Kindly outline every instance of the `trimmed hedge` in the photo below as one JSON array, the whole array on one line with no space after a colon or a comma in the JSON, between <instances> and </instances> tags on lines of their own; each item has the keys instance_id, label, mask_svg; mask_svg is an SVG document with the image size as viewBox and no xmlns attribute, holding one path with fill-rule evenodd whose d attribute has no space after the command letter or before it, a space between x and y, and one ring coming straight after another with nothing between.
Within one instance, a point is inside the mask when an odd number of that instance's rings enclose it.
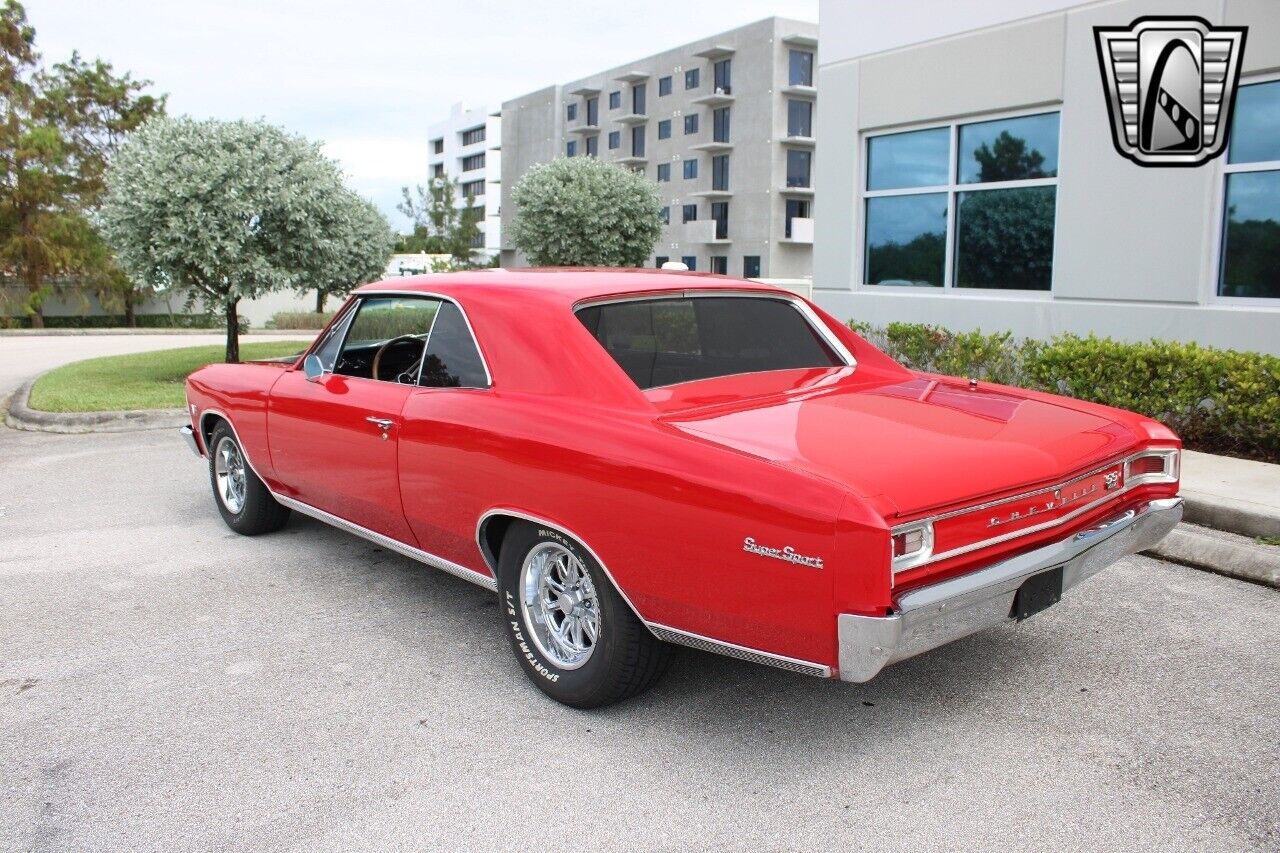
<instances>
[{"instance_id":1,"label":"trimmed hedge","mask_svg":"<svg viewBox=\"0 0 1280 853\"><path fill-rule=\"evenodd\" d=\"M268 328L279 330L319 330L325 327L335 312L276 312L267 324Z\"/></svg>"},{"instance_id":2,"label":"trimmed hedge","mask_svg":"<svg viewBox=\"0 0 1280 853\"><path fill-rule=\"evenodd\" d=\"M1011 333L954 332L926 324L892 323L882 328L850 321L852 329L912 369L981 379L1069 396L1142 413L1169 425L1193 449L1237 455L1280 463L1280 357L1159 340L1135 343L1066 334L1044 341L1015 339Z\"/></svg>"},{"instance_id":3,"label":"trimmed hedge","mask_svg":"<svg viewBox=\"0 0 1280 853\"><path fill-rule=\"evenodd\" d=\"M220 329L225 328L225 316L218 314L176 314L171 316L166 314L139 314L135 316L136 328ZM44 320L45 328L97 329L102 328L126 328L126 317L122 315L45 315ZM12 328L32 328L29 316L3 318L3 323ZM240 323L242 331L248 328L248 322L241 316Z\"/></svg>"}]
</instances>

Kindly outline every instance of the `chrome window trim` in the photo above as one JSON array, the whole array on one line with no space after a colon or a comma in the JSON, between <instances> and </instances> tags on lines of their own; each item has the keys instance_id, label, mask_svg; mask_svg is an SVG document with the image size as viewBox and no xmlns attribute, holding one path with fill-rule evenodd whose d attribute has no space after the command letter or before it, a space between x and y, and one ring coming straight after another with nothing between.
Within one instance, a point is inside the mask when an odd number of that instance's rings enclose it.
<instances>
[{"instance_id":1,"label":"chrome window trim","mask_svg":"<svg viewBox=\"0 0 1280 853\"><path fill-rule=\"evenodd\" d=\"M431 298L454 304L460 312L485 372L486 380L486 388L492 388L494 384L493 376L483 349L480 345L467 311L458 300L447 295L430 291L410 290L371 290L358 292L354 296L353 302L369 298L376 298L382 296L391 296ZM453 390L468 390L466 389L449 389Z\"/></svg>"},{"instance_id":2,"label":"chrome window trim","mask_svg":"<svg viewBox=\"0 0 1280 853\"><path fill-rule=\"evenodd\" d=\"M1134 482L1129 481L1127 475L1129 462L1138 457L1162 453L1180 456L1178 448L1158 447L1145 449L1111 461L1087 472L1054 485L1012 496L919 519L890 528L890 537L899 532L909 530L922 523L931 524L961 515L977 512L1061 489L1088 478L1116 465L1121 465L1126 474L1125 484L1121 489L1111 492L1105 492L1096 499L1081 506L1066 515L1035 525L939 553L932 553L929 558L909 566L895 567L894 573L948 559L1037 532L1059 526L1100 505L1123 495L1135 488L1153 482L1173 483L1177 480L1148 480L1140 477Z\"/></svg>"},{"instance_id":3,"label":"chrome window trim","mask_svg":"<svg viewBox=\"0 0 1280 853\"><path fill-rule=\"evenodd\" d=\"M299 363L309 355L316 354L335 336L340 336L334 362L327 370L332 371L345 343L345 338L353 319L358 311L359 298L348 300L335 316L331 322L313 342L300 358Z\"/></svg>"},{"instance_id":4,"label":"chrome window trim","mask_svg":"<svg viewBox=\"0 0 1280 853\"><path fill-rule=\"evenodd\" d=\"M722 288L689 288L681 290L663 290L587 299L574 304L570 310L575 314L585 308L633 302L669 300L688 298L704 298L727 297L768 299L787 303L801 314L810 327L837 356L845 362L844 366L857 369L857 361L855 356L821 319L807 302L794 294L783 291L770 291L750 289Z\"/></svg>"}]
</instances>

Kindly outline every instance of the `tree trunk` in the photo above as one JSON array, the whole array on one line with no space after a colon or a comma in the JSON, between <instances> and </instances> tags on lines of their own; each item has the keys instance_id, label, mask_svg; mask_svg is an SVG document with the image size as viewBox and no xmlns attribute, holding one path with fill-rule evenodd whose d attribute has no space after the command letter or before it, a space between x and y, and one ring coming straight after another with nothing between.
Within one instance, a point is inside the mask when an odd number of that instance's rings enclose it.
<instances>
[{"instance_id":1,"label":"tree trunk","mask_svg":"<svg viewBox=\"0 0 1280 853\"><path fill-rule=\"evenodd\" d=\"M132 294L126 294L124 304L126 328L136 328L137 324L136 311L136 306Z\"/></svg>"},{"instance_id":2,"label":"tree trunk","mask_svg":"<svg viewBox=\"0 0 1280 853\"><path fill-rule=\"evenodd\" d=\"M42 277L32 274L28 274L28 285L31 296L30 305L32 312L29 316L31 328L36 329L41 329L45 327L42 309L42 300L39 295L43 284Z\"/></svg>"},{"instance_id":3,"label":"tree trunk","mask_svg":"<svg viewBox=\"0 0 1280 853\"><path fill-rule=\"evenodd\" d=\"M324 290L317 289L316 304L316 313L323 313L327 295Z\"/></svg>"},{"instance_id":4,"label":"tree trunk","mask_svg":"<svg viewBox=\"0 0 1280 853\"><path fill-rule=\"evenodd\" d=\"M229 299L226 304L226 316L227 330L225 363L239 363L239 339L238 314L237 309L238 299Z\"/></svg>"}]
</instances>

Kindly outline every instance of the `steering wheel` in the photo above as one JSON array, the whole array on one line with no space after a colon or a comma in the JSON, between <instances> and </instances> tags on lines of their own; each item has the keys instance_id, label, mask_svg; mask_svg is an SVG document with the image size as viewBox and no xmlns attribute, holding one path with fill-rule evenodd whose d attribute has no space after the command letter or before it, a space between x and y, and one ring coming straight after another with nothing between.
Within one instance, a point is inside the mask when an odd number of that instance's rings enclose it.
<instances>
[{"instance_id":1,"label":"steering wheel","mask_svg":"<svg viewBox=\"0 0 1280 853\"><path fill-rule=\"evenodd\" d=\"M403 341L411 341L416 342L421 339L413 335L402 335L391 339L386 342L378 349L373 358L371 374L373 379L379 379L380 364L384 353L387 349L393 345ZM421 342L425 350L426 341L422 340Z\"/></svg>"}]
</instances>

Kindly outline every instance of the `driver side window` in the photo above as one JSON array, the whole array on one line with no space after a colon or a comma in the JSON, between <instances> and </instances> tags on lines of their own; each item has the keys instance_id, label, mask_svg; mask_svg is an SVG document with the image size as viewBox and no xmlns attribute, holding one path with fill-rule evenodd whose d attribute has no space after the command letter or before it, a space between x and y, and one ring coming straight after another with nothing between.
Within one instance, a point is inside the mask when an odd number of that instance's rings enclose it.
<instances>
[{"instance_id":1,"label":"driver side window","mask_svg":"<svg viewBox=\"0 0 1280 853\"><path fill-rule=\"evenodd\" d=\"M335 374L409 384L416 383L424 348L440 306L439 300L425 297L390 296L366 298L362 300L350 325L334 368Z\"/></svg>"}]
</instances>

